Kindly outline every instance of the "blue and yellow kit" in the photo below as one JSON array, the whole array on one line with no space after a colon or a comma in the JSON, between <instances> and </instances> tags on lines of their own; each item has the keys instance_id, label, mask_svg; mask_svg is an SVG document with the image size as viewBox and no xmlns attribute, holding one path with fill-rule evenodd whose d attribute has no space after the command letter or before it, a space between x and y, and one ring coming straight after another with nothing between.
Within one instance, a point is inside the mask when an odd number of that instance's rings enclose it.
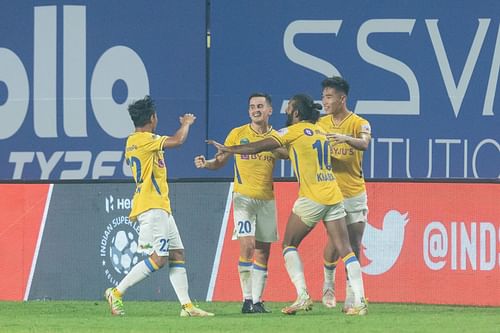
<instances>
[{"instance_id":1,"label":"blue and yellow kit","mask_svg":"<svg viewBox=\"0 0 500 333\"><path fill-rule=\"evenodd\" d=\"M161 136L148 132L135 132L127 138L125 156L128 163L132 170L133 176L136 183L136 190L134 194L132 208L129 216L131 220L136 220L138 215L150 209L154 208L163 209L171 214L169 195L169 190L167 182L167 170L164 159L163 145L168 136Z\"/></svg>"},{"instance_id":2,"label":"blue and yellow kit","mask_svg":"<svg viewBox=\"0 0 500 333\"><path fill-rule=\"evenodd\" d=\"M365 183L362 171L362 165L363 151L357 150L346 143L343 143L332 146L331 156L333 160L332 165L335 176L345 198L353 197L366 191L365 187ZM350 136L354 138L359 138L361 133L371 134L371 130L369 122L363 118L351 112L343 121L337 124L333 121L333 116L329 115L322 117L318 123L328 134L341 134Z\"/></svg>"},{"instance_id":3,"label":"blue and yellow kit","mask_svg":"<svg viewBox=\"0 0 500 333\"><path fill-rule=\"evenodd\" d=\"M299 193L299 197L305 197L318 203L325 205L333 205L338 203L344 199L338 186L332 171L329 142L323 129L316 124L303 121L280 130L277 134L273 134L273 138L283 146L287 147L294 170L300 186Z\"/></svg>"},{"instance_id":4,"label":"blue and yellow kit","mask_svg":"<svg viewBox=\"0 0 500 333\"><path fill-rule=\"evenodd\" d=\"M234 168L234 192L242 194L251 198L262 200L269 200L274 199L273 188L273 171L276 159L275 155L271 152L260 152L262 153L248 155L242 154L234 154L235 161ZM223 145L229 146L245 144L257 141L276 135L277 132L271 128L266 133L262 134L257 133L249 124L232 129L228 135Z\"/></svg>"}]
</instances>

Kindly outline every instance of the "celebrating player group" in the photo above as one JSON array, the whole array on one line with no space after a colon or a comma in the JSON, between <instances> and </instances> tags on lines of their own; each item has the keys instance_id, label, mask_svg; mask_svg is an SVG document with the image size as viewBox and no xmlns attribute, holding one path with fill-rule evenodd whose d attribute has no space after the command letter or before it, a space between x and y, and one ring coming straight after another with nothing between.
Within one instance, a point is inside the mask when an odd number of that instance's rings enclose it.
<instances>
[{"instance_id":1,"label":"celebrating player group","mask_svg":"<svg viewBox=\"0 0 500 333\"><path fill-rule=\"evenodd\" d=\"M211 160L202 155L194 157L195 167L213 170L221 168L232 158L234 159L234 189L233 193L234 221L233 239L239 242L239 257L236 261L242 290L242 313L270 313L263 303L262 297L268 274L268 261L272 242L278 241L276 210L273 188L273 171L276 159L290 159L299 185L299 192L289 216L282 242L282 251L287 272L297 291L296 301L280 310L285 315L312 310L313 303L308 290L299 249L301 242L321 220L328 236L323 255L324 262L323 305L328 308L336 308L335 287L335 271L340 258L344 263L347 277L345 302L342 310L347 315L365 315L368 311L359 259L361 241L368 214L366 190L361 167L363 155L371 139L371 130L368 121L348 110L346 103L349 90L349 84L342 77L332 77L322 81L322 106L305 94L294 95L289 101L286 111L286 127L276 130L268 123L273 111L271 96L264 93L252 93L248 99L249 123L232 129L223 144L207 139L218 151ZM163 156L163 149L180 146L185 140L196 117L190 113L180 117L180 128L172 137L154 134L158 120L153 100L147 96L130 105L128 109L136 130L127 140L125 156L132 170L136 186L130 218L140 224L139 250L148 255L145 260L136 264L117 286L106 290L105 295L113 315L125 314L122 297L128 289L168 263L170 280L181 304L181 316L205 317L215 315L193 305L188 294L188 282L184 259L183 244L170 208L166 167ZM319 116L323 106L326 116ZM248 158L254 154L259 158Z\"/></svg>"}]
</instances>

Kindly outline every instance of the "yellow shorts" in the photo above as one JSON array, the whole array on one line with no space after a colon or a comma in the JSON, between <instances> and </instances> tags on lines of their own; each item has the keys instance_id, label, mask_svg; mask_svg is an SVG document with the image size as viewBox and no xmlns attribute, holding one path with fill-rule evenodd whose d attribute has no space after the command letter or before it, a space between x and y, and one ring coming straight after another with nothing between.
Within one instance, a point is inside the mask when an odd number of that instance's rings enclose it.
<instances>
[{"instance_id":1,"label":"yellow shorts","mask_svg":"<svg viewBox=\"0 0 500 333\"><path fill-rule=\"evenodd\" d=\"M278 240L276 209L275 206L275 200L264 200L254 199L236 192L233 195L234 219L234 229L232 239L234 240L240 237L250 236L254 236L257 241L270 243Z\"/></svg>"},{"instance_id":2,"label":"yellow shorts","mask_svg":"<svg viewBox=\"0 0 500 333\"><path fill-rule=\"evenodd\" d=\"M308 226L312 228L320 221L323 220L324 222L337 220L347 215L346 214L343 203L342 201L336 204L332 205L326 205L320 204L309 199L304 197L299 197L295 202L292 210L294 214L300 217L303 222Z\"/></svg>"},{"instance_id":3,"label":"yellow shorts","mask_svg":"<svg viewBox=\"0 0 500 333\"><path fill-rule=\"evenodd\" d=\"M154 251L159 256L168 256L170 250L184 249L182 241L174 219L172 215L162 209L151 209L138 215L137 219L139 223L139 243L137 252L146 253L144 254L151 255Z\"/></svg>"},{"instance_id":4,"label":"yellow shorts","mask_svg":"<svg viewBox=\"0 0 500 333\"><path fill-rule=\"evenodd\" d=\"M361 222L367 222L368 209L367 200L367 196L366 191L354 197L348 198L344 198L344 204L347 215L346 218L346 223L347 225L356 223Z\"/></svg>"}]
</instances>

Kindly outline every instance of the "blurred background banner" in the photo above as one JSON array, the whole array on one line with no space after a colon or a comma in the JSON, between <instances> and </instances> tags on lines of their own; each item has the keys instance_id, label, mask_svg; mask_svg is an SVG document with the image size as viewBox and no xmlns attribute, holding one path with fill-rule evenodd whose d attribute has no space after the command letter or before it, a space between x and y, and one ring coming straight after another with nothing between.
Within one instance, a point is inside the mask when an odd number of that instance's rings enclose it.
<instances>
[{"instance_id":1,"label":"blurred background banner","mask_svg":"<svg viewBox=\"0 0 500 333\"><path fill-rule=\"evenodd\" d=\"M129 103L149 93L156 99L160 121L158 133L173 134L177 128L179 115L188 112L196 113L197 120L184 147L167 153L166 160L172 178L232 177L230 164L216 173L194 168L192 160L195 155L216 153L203 142L207 138L223 141L230 129L248 122L247 99L252 92L265 91L273 96L274 113L270 121L276 129L285 125L283 110L292 94L305 92L320 100L322 79L339 74L352 84L347 106L371 122L374 138L363 160L366 178L471 178L498 179L500 175L500 102L498 84L500 58L500 2L492 0L451 2L421 1L342 1L319 0L312 5L307 0L285 1L246 0L240 1L92 1L55 1L7 2L2 5L0 32L0 179L125 179L131 175L123 159L125 137L134 129L125 109ZM289 163L283 161L274 174L279 177L292 175ZM207 49L207 32L212 37Z\"/></svg>"},{"instance_id":2,"label":"blurred background banner","mask_svg":"<svg viewBox=\"0 0 500 333\"><path fill-rule=\"evenodd\" d=\"M116 285L135 264L145 258L137 252L139 226L128 219L134 186L130 183L98 184L0 184L0 193L8 195L11 201L0 200L0 208L7 213L0 235L0 252L7 254L0 256L0 271L3 277L0 286L0 300L73 299L101 299L105 288ZM199 300L205 299L209 285L211 272L216 255L220 230L229 189L229 183L179 183L170 185L170 193L173 215L184 243L191 298ZM152 300L175 300L176 296L170 285L167 268L132 289L128 295L131 299Z\"/></svg>"},{"instance_id":3,"label":"blurred background banner","mask_svg":"<svg viewBox=\"0 0 500 333\"><path fill-rule=\"evenodd\" d=\"M206 6L205 0L183 1L66 1L7 1L2 3L0 26L0 139L0 179L67 179L130 178L129 168L124 163L123 152L126 136L134 130L127 109L128 104L149 94L156 100L159 119L158 133L174 134L179 125L179 116L187 112L195 113L198 118L184 149L194 152L205 150L206 124ZM189 176L184 165L192 162L192 156L175 150L166 157L177 162L169 165L169 170L178 177Z\"/></svg>"},{"instance_id":4,"label":"blurred background banner","mask_svg":"<svg viewBox=\"0 0 500 333\"><path fill-rule=\"evenodd\" d=\"M450 2L444 1L367 1L314 1L262 1L211 1L211 30L209 106L209 137L222 141L231 128L248 121L247 98L252 91L266 91L273 96L274 113L271 119L273 126L279 128L285 125L285 117L281 115L289 98L295 93L306 92L319 101L321 97L321 82L326 76L341 75L351 84L348 108L366 118L372 125L373 141L365 155L364 172L367 178L500 178L500 91L498 83L500 64L500 36L499 23L500 2L491 0ZM276 175L291 175L288 162L284 168L276 170ZM228 176L231 168L225 168Z\"/></svg>"},{"instance_id":5,"label":"blurred background banner","mask_svg":"<svg viewBox=\"0 0 500 333\"><path fill-rule=\"evenodd\" d=\"M477 305L500 306L500 290L496 287L500 278L500 223L498 211L499 185L494 183L461 183L369 182L367 187L370 209L360 258L367 297L374 302ZM7 213L0 237L0 253L9 254L0 256L0 270L2 277L0 300L70 299L81 300L99 300L105 288L118 284L131 267L144 258L137 253L138 226L128 220L133 184L128 183L100 184L0 184L0 193L7 195L13 201L0 200L0 209ZM239 243L231 240L233 222L230 196L232 187L226 182L179 182L170 185L172 208L185 248L190 290L193 300L240 301L242 297L237 269ZM323 269L322 253L326 242L325 229L320 223L302 243L299 248L310 293L315 300L321 300ZM284 267L280 240L272 245L269 267L269 278L264 296L265 301L293 301L297 295ZM167 267L131 289L126 299L155 300L176 300L168 279ZM279 226L279 238L283 239L286 223L297 194L297 182L276 182L275 186ZM337 298L343 301L345 286L344 265L339 263L336 281Z\"/></svg>"},{"instance_id":6,"label":"blurred background banner","mask_svg":"<svg viewBox=\"0 0 500 333\"><path fill-rule=\"evenodd\" d=\"M370 212L363 239L360 262L362 267L366 298L373 302L479 305L500 306L500 290L496 287L500 274L500 222L498 216L498 200L500 189L498 184L409 183L374 182L367 184ZM321 300L323 283L323 250L327 240L325 229L321 223L304 239L299 248L309 292L314 300ZM235 261L239 252L238 242L231 241L232 228L230 216L213 296L213 301L240 301L241 295ZM281 241L272 245L269 267L269 277L263 298L268 301L292 301L296 298L295 288L288 277L281 252ZM296 197L297 183L275 183L277 202L280 239L283 239L286 223ZM336 290L337 299L345 300L345 279L344 266L341 262L337 267ZM484 200L467 200L483 196Z\"/></svg>"}]
</instances>

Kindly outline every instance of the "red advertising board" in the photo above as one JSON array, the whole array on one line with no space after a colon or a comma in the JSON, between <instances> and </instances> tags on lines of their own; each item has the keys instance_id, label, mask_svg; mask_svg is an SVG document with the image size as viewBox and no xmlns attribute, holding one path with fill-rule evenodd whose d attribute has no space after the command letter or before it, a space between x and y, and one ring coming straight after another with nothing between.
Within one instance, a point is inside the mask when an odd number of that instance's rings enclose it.
<instances>
[{"instance_id":1,"label":"red advertising board","mask_svg":"<svg viewBox=\"0 0 500 333\"><path fill-rule=\"evenodd\" d=\"M370 214L364 238L361 261L367 298L375 302L402 302L440 304L484 305L500 306L500 184L428 183L367 183ZM231 240L232 218L231 213L226 233L213 300L241 300L241 294L237 272L238 244ZM321 299L322 278L322 253L326 240L324 227L318 224L298 249L304 264L306 280L312 297L317 300ZM295 297L295 290L286 272L281 252L281 243L273 243L269 266L269 278L263 299L270 301L292 301ZM297 183L275 183L279 222L279 233L282 238L288 216L297 194ZM342 263L337 271L337 296L341 301L344 297L344 275Z\"/></svg>"},{"instance_id":2,"label":"red advertising board","mask_svg":"<svg viewBox=\"0 0 500 333\"><path fill-rule=\"evenodd\" d=\"M29 278L46 202L50 184L0 184L0 191L2 200L0 200L0 210L3 216L1 221L2 225L0 232L0 271L1 276L0 291L0 300L23 300Z\"/></svg>"}]
</instances>

